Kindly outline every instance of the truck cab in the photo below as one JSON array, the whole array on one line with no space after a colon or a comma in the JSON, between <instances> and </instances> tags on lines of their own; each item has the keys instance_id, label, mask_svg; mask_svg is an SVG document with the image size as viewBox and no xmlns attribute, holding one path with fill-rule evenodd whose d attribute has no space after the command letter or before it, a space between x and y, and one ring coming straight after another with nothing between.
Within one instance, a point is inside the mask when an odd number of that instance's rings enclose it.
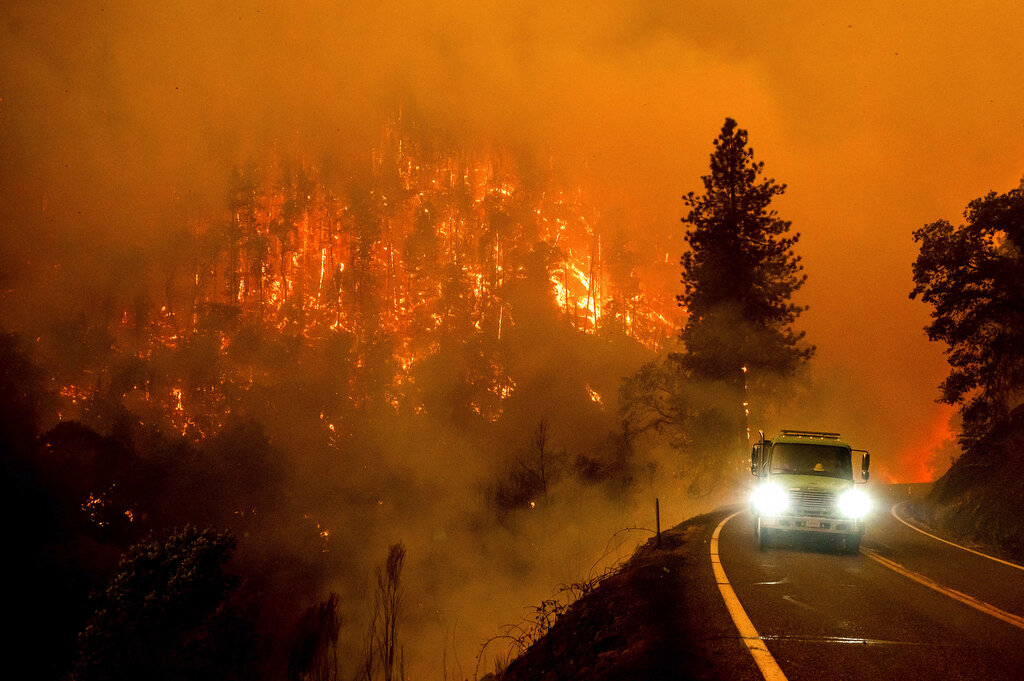
<instances>
[{"instance_id":1,"label":"truck cab","mask_svg":"<svg viewBox=\"0 0 1024 681\"><path fill-rule=\"evenodd\" d=\"M853 449L838 433L795 430L783 430L773 440L765 440L763 433L751 452L751 473L759 480L751 497L751 509L754 516L754 533L761 551L766 550L773 538L781 534L798 533L834 537L850 554L858 551L865 528L865 518L871 507L871 500L857 485L869 479L870 454L864 450ZM859 475L854 476L853 463L855 454L861 454Z\"/></svg>"}]
</instances>

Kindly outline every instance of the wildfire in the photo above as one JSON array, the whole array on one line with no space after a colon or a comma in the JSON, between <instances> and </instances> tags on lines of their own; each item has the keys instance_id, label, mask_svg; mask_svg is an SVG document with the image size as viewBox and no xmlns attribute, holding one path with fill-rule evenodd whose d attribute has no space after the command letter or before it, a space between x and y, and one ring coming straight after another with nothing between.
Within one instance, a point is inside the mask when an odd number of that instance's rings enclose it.
<instances>
[{"instance_id":1,"label":"wildfire","mask_svg":"<svg viewBox=\"0 0 1024 681\"><path fill-rule=\"evenodd\" d=\"M352 404L361 404L359 376L378 363L380 348L371 339L386 338L391 382L377 394L396 411L404 404L423 414L413 379L421 360L437 352L443 335L456 334L465 342L472 335L501 341L518 321L508 295L516 283L534 272L529 258L542 253L555 305L579 333L596 334L610 328L654 349L678 327L675 299L646 292L633 272L607 264L617 253L605 241L600 213L586 202L581 189L556 186L553 180L523 179L513 159L501 154L424 152L391 124L373 154L369 187L329 187L314 165L303 163L286 175L277 161L239 173L224 219L211 216L193 226L197 240L217 245L167 275L167 299L157 301L151 321L149 346L134 353L141 358L189 346L197 333L213 339L222 358L245 350L245 343L235 344L234 329L274 329L287 338L301 337L313 345L331 337L351 337L350 363L355 376L347 380ZM184 385L181 381L161 403L176 431L198 437L218 428L229 409L218 385ZM497 421L517 385L505 373L500 356L492 356L484 391L470 406L485 419ZM78 407L98 390L67 384L60 395ZM146 318L119 306L116 320L130 327ZM253 368L238 384L251 389L258 383L258 373ZM588 386L589 399L603 405L602 396ZM323 428L335 434L337 423L322 419Z\"/></svg>"},{"instance_id":2,"label":"wildfire","mask_svg":"<svg viewBox=\"0 0 1024 681\"><path fill-rule=\"evenodd\" d=\"M99 527L106 527L109 523L103 517L103 508L107 505L108 501L106 494L97 495L91 492L87 499L81 506L81 510L87 514L91 521Z\"/></svg>"},{"instance_id":3,"label":"wildfire","mask_svg":"<svg viewBox=\"0 0 1024 681\"><path fill-rule=\"evenodd\" d=\"M71 404L76 406L87 400L89 396L89 392L79 386L71 385L65 385L60 388L59 392L60 396L69 400Z\"/></svg>"},{"instance_id":4,"label":"wildfire","mask_svg":"<svg viewBox=\"0 0 1024 681\"><path fill-rule=\"evenodd\" d=\"M320 541L320 553L328 553L330 549L329 545L330 535L330 530L319 522L315 520L308 514L303 513L303 518L311 522Z\"/></svg>"},{"instance_id":5,"label":"wildfire","mask_svg":"<svg viewBox=\"0 0 1024 681\"><path fill-rule=\"evenodd\" d=\"M491 392L503 400L509 398L514 392L517 386L517 384L510 378L506 377L506 378L498 382L491 388Z\"/></svg>"}]
</instances>

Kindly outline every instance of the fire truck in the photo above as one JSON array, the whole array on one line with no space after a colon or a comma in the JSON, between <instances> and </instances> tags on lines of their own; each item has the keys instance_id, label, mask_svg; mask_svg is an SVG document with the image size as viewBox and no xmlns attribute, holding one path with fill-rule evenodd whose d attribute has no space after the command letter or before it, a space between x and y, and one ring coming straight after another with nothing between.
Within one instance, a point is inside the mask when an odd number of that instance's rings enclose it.
<instances>
[{"instance_id":1,"label":"fire truck","mask_svg":"<svg viewBox=\"0 0 1024 681\"><path fill-rule=\"evenodd\" d=\"M847 553L857 553L865 527L865 519L871 508L871 499L858 485L867 482L869 475L870 454L865 450L853 449L838 433L797 430L783 430L773 440L767 440L762 432L751 453L751 472L758 480L750 499L754 522L754 534L760 549L764 552L776 537L785 534L814 535L833 538ZM860 471L858 476L853 475L854 454L860 454Z\"/></svg>"}]
</instances>

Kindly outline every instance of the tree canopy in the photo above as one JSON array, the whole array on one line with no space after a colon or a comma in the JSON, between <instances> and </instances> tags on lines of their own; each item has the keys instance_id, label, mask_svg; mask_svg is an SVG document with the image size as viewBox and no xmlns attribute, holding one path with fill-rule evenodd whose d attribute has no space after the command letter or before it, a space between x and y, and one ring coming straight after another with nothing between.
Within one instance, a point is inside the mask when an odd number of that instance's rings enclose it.
<instances>
[{"instance_id":1,"label":"tree canopy","mask_svg":"<svg viewBox=\"0 0 1024 681\"><path fill-rule=\"evenodd\" d=\"M753 150L747 146L748 133L727 117L710 158L710 173L702 177L704 193L691 192L683 197L689 211L682 221L690 226L685 235L690 249L681 256L683 293L677 298L689 315L681 335L686 347L683 363L700 378L740 383L744 370L789 375L815 351L792 326L805 308L790 302L793 295L807 279L794 248L801 235L789 232L791 223L780 219L770 205L774 197L784 194L785 186L762 176L764 163L754 161Z\"/></svg>"},{"instance_id":2,"label":"tree canopy","mask_svg":"<svg viewBox=\"0 0 1024 681\"><path fill-rule=\"evenodd\" d=\"M1023 180L1019 187L1004 194L990 193L969 203L964 215L966 222L956 227L944 219L926 225L913 232L915 242L920 243L920 252L913 266L914 288L909 295L931 305L931 323L925 328L931 341L945 341L950 373L940 387L942 402L962 406L965 445L988 432L989 428L1022 403L1022 380L1024 376L1024 230L1024 184Z\"/></svg>"}]
</instances>

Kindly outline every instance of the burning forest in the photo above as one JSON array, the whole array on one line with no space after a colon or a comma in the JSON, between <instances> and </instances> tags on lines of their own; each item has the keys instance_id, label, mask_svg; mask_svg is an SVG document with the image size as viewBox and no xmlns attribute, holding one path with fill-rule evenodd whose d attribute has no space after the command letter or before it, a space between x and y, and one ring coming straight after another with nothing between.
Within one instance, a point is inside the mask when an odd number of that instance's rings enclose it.
<instances>
[{"instance_id":1,"label":"burning forest","mask_svg":"<svg viewBox=\"0 0 1024 681\"><path fill-rule=\"evenodd\" d=\"M87 319L92 328L67 331L107 335L110 349L126 361L145 363L180 354L203 353L221 367L219 376L179 376L163 386L144 379L115 387L146 409L155 408L183 434L197 439L217 432L242 392L257 392L267 374L247 361L262 346L288 342L301 352L344 354L351 374L336 384L337 395L317 410L328 431L344 410L374 400L420 415L426 407L417 387L417 373L441 353L460 352L466 364L468 408L486 420L497 421L517 385L507 352L534 320L549 315L551 327L637 345L655 352L678 332L680 313L664 273L674 271L671 255L632 242L633 225L607 218L575 188L562 186L549 175L524 172L508 154L426 152L395 125L388 125L363 172L334 185L317 166L296 159L244 164L234 169L224 211L174 228L171 251L140 255L141 281L117 282ZM103 365L76 367L82 372L60 388L63 416L81 417L114 377ZM587 385L591 399L600 403L601 394ZM80 344L81 339L61 338L59 342Z\"/></svg>"},{"instance_id":2,"label":"burning forest","mask_svg":"<svg viewBox=\"0 0 1024 681\"><path fill-rule=\"evenodd\" d=\"M312 611L339 621L331 645L344 677L362 665L366 678L398 668L396 659L379 660L379 595L371 598L374 561L399 545L409 556L404 622L410 667L431 670L447 655L448 674L467 677L479 646L556 583L590 579L648 534L616 531L646 519L653 487L684 484L679 463L636 454L619 427L619 381L674 340L682 315L665 277L676 275L671 255L632 238L636 226L607 214L552 171L522 166L511 153L454 151L419 141L395 123L386 126L368 158L347 173L276 155L234 168L222 208L171 225L162 248L138 251L88 296L77 297L28 344L11 341L9 354L38 364L32 414L43 448L41 481L63 490L54 523L75 527L77 568L84 583L111 573L118 552L176 526L218 527L230 532L219 550L241 567L246 593L225 596L232 608L255 609L253 639L273 642L251 667L273 679L296 665L297 643L271 633L272 626L308 627ZM505 598L482 596L500 582L509 584ZM482 664L511 650L490 644ZM79 618L94 605L79 592ZM83 622L68 615L66 637Z\"/></svg>"}]
</instances>

